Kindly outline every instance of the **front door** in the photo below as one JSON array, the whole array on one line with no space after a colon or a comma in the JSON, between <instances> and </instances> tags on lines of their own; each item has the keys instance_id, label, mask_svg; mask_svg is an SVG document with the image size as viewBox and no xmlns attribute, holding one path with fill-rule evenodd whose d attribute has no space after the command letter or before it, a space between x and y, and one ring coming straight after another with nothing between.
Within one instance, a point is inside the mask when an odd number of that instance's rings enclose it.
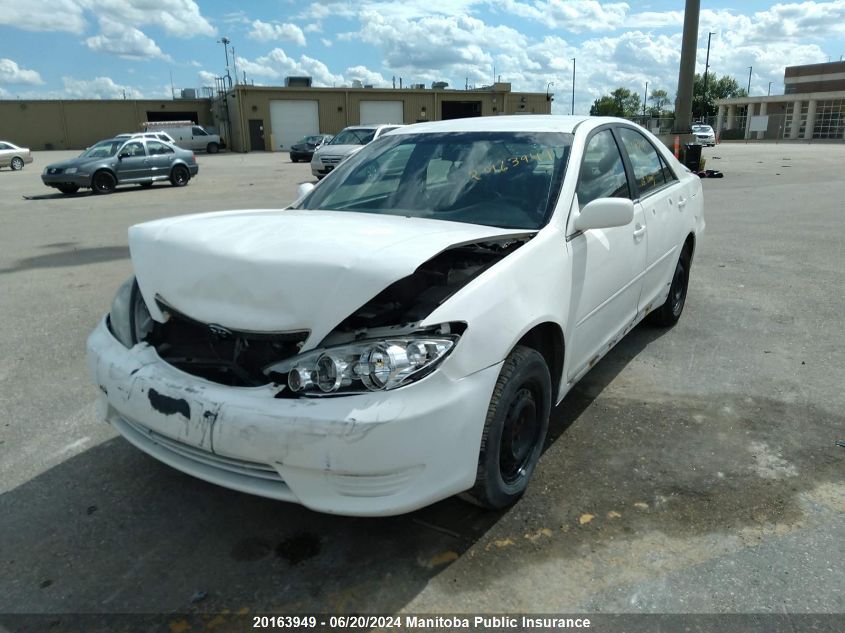
<instances>
[{"instance_id":1,"label":"front door","mask_svg":"<svg viewBox=\"0 0 845 633\"><path fill-rule=\"evenodd\" d=\"M256 150L265 151L266 149L264 134L264 124L262 119L249 119L250 147L254 152Z\"/></svg>"},{"instance_id":2,"label":"front door","mask_svg":"<svg viewBox=\"0 0 845 633\"><path fill-rule=\"evenodd\" d=\"M589 369L621 335L636 316L646 258L645 230L642 206L635 203L634 219L629 225L602 229L590 229L578 234L569 227L572 266L570 320L573 325L569 343L570 359L567 380L571 382ZM600 198L619 197L630 198L631 194L623 160L618 146L610 127L597 132L588 140L576 190L578 207L582 208L590 201ZM573 209L569 220L571 225L577 210Z\"/></svg>"},{"instance_id":3,"label":"front door","mask_svg":"<svg viewBox=\"0 0 845 633\"><path fill-rule=\"evenodd\" d=\"M141 140L128 142L121 147L119 151L117 168L116 169L118 182L130 182L145 179L150 177L150 164L143 143Z\"/></svg>"}]
</instances>

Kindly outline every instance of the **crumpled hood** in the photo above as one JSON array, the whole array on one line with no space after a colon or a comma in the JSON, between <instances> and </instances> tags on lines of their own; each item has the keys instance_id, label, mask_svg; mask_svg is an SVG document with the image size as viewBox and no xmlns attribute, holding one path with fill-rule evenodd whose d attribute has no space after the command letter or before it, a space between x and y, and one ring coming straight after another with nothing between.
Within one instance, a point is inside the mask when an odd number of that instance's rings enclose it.
<instances>
[{"instance_id":1,"label":"crumpled hood","mask_svg":"<svg viewBox=\"0 0 845 633\"><path fill-rule=\"evenodd\" d=\"M314 347L345 318L392 283L412 273L421 264L450 246L525 231L426 219L348 212L289 210L247 210L176 217L136 225L129 229L130 254L141 292L153 317L161 322L164 318L154 299L158 297L183 314L201 322L218 324L232 329L262 332L275 332L307 329L312 332L305 347Z\"/></svg>"}]
</instances>

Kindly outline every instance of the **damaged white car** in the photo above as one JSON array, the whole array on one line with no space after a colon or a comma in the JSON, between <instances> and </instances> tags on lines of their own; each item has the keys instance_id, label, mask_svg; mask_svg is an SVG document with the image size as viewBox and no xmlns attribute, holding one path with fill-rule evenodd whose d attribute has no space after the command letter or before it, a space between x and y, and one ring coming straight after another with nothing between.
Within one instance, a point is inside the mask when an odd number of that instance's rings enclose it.
<instances>
[{"instance_id":1,"label":"damaged white car","mask_svg":"<svg viewBox=\"0 0 845 633\"><path fill-rule=\"evenodd\" d=\"M545 116L501 116L428 123L399 128L364 148L286 210L235 211L168 218L131 227L128 237L135 276L120 288L109 312L88 339L88 363L102 394L103 416L132 444L174 468L226 487L341 515L390 515L409 511L461 492L486 508L504 508L521 497L540 458L553 405L627 332L648 315L661 326L674 324L683 310L693 255L704 226L702 185L659 141L640 127L619 119Z\"/></svg>"}]
</instances>

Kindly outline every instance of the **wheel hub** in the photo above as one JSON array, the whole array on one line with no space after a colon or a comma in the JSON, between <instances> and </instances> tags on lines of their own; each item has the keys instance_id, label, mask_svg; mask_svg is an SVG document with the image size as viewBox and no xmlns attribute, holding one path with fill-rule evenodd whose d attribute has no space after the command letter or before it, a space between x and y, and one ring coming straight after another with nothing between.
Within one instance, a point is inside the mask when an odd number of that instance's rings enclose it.
<instances>
[{"instance_id":1,"label":"wheel hub","mask_svg":"<svg viewBox=\"0 0 845 633\"><path fill-rule=\"evenodd\" d=\"M535 447L540 426L535 398L533 392L524 386L517 392L510 406L504 423L500 449L500 472L505 483L511 484L524 474L525 468Z\"/></svg>"}]
</instances>

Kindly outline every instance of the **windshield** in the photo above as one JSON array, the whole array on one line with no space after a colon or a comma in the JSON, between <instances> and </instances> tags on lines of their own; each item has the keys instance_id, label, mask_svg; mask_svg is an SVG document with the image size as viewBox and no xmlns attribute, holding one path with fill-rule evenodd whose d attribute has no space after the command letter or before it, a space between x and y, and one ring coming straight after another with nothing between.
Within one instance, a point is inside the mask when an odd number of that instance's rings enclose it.
<instances>
[{"instance_id":1,"label":"windshield","mask_svg":"<svg viewBox=\"0 0 845 633\"><path fill-rule=\"evenodd\" d=\"M707 132L711 131L711 127L704 125L693 125L692 127L693 131L698 132Z\"/></svg>"},{"instance_id":2,"label":"windshield","mask_svg":"<svg viewBox=\"0 0 845 633\"><path fill-rule=\"evenodd\" d=\"M441 134L407 134L382 137L339 166L334 173L295 208L374 213L446 220L506 228L537 229L546 224L554 207L570 153L572 135L541 132L466 132Z\"/></svg>"},{"instance_id":3,"label":"windshield","mask_svg":"<svg viewBox=\"0 0 845 633\"><path fill-rule=\"evenodd\" d=\"M332 145L364 145L368 143L372 140L376 130L370 129L344 129L327 144Z\"/></svg>"},{"instance_id":4,"label":"windshield","mask_svg":"<svg viewBox=\"0 0 845 633\"><path fill-rule=\"evenodd\" d=\"M124 140L111 140L100 142L90 147L79 156L86 158L103 158L110 157L115 155L119 147L123 144Z\"/></svg>"}]
</instances>

